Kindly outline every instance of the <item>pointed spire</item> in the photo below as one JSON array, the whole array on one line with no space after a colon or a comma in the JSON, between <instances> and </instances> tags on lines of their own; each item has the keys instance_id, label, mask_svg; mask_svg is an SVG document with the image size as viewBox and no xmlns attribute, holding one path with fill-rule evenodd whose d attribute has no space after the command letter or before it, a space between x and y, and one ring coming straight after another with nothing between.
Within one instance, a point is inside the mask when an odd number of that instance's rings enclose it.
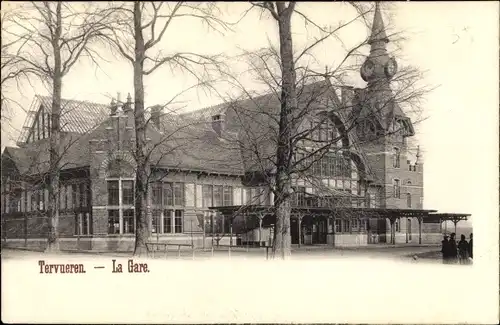
<instances>
[{"instance_id":1,"label":"pointed spire","mask_svg":"<svg viewBox=\"0 0 500 325\"><path fill-rule=\"evenodd\" d=\"M131 110L132 108L132 99L130 93L128 93L127 98L127 100L123 107L123 109L125 112Z\"/></svg>"},{"instance_id":2,"label":"pointed spire","mask_svg":"<svg viewBox=\"0 0 500 325\"><path fill-rule=\"evenodd\" d=\"M377 2L376 1L374 18L370 37L368 41L369 44L380 41L389 42L389 40L387 37L383 20L380 10L379 2Z\"/></svg>"}]
</instances>

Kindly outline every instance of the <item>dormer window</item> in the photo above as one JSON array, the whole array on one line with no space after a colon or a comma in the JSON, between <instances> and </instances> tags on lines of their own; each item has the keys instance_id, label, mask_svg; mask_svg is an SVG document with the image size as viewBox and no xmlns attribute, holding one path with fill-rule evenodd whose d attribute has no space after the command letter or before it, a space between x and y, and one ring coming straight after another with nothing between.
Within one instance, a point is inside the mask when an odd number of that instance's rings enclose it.
<instances>
[{"instance_id":1,"label":"dormer window","mask_svg":"<svg viewBox=\"0 0 500 325\"><path fill-rule=\"evenodd\" d=\"M217 114L219 115L216 115L212 116L212 121L217 121L221 120L221 115Z\"/></svg>"}]
</instances>

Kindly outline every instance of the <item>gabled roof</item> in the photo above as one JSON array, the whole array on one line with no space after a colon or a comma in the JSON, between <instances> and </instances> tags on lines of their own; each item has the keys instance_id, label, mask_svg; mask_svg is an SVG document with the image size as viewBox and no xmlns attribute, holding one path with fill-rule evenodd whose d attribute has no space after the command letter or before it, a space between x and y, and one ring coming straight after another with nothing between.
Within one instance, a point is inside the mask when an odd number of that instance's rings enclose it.
<instances>
[{"instance_id":1,"label":"gabled roof","mask_svg":"<svg viewBox=\"0 0 500 325\"><path fill-rule=\"evenodd\" d=\"M274 169L276 150L276 141L279 123L280 103L279 93L269 93L264 95L224 103L184 114L162 114L159 127L155 127L152 123L148 123L147 130L148 144L153 148L150 159L152 165L160 167L196 170L203 172L223 173L241 175L247 172L251 172ZM107 129L112 120L107 105L79 101L63 100L63 135L62 140L64 151L62 166L69 168L88 166L91 158L89 141L93 139L108 139ZM339 114L341 119L345 120L348 112L342 112L339 99L329 81L318 81L304 86L297 90L299 109L291 115L295 118L303 119L301 108L308 107L309 111L322 111L326 109ZM26 144L21 148L10 147L6 150L22 173L33 173L46 171L48 167L48 138L36 142ZM212 117L220 114L223 120L224 129L221 136L214 131ZM50 98L43 96L37 96L41 108L51 104ZM356 143L353 132L349 132L350 143ZM129 115L127 125L133 125L133 116ZM135 130L131 128L131 139L135 139ZM329 101L329 106L325 106L325 100ZM147 112L146 121L151 113Z\"/></svg>"},{"instance_id":2,"label":"gabled roof","mask_svg":"<svg viewBox=\"0 0 500 325\"><path fill-rule=\"evenodd\" d=\"M107 105L84 101L61 99L61 110L60 123L62 132L68 132L84 134L101 123L109 116L109 106ZM43 109L45 113L49 113L52 105L52 98L48 96L36 95L33 103L31 112L29 112L22 131L18 141L20 143L26 142L31 128L35 122L34 118L39 109Z\"/></svg>"}]
</instances>

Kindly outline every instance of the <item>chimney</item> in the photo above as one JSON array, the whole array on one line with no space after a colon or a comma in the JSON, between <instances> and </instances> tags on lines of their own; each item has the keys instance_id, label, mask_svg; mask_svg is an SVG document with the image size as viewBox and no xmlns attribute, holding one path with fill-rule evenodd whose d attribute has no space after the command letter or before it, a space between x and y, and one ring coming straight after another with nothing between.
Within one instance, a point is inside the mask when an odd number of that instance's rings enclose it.
<instances>
[{"instance_id":1,"label":"chimney","mask_svg":"<svg viewBox=\"0 0 500 325\"><path fill-rule=\"evenodd\" d=\"M124 112L128 112L128 111L132 110L132 99L130 93L128 93L127 100L128 101L124 104L123 109Z\"/></svg>"},{"instance_id":2,"label":"chimney","mask_svg":"<svg viewBox=\"0 0 500 325\"><path fill-rule=\"evenodd\" d=\"M221 114L217 114L212 116L212 127L216 134L220 137L221 137L224 131L224 116Z\"/></svg>"},{"instance_id":3,"label":"chimney","mask_svg":"<svg viewBox=\"0 0 500 325\"><path fill-rule=\"evenodd\" d=\"M113 98L110 104L110 116L112 116L116 115L117 107L116 103L114 98Z\"/></svg>"},{"instance_id":4,"label":"chimney","mask_svg":"<svg viewBox=\"0 0 500 325\"><path fill-rule=\"evenodd\" d=\"M117 103L116 101L117 108L117 112L120 112L120 114L123 110L123 103L121 99L121 93L119 92L117 92Z\"/></svg>"},{"instance_id":5,"label":"chimney","mask_svg":"<svg viewBox=\"0 0 500 325\"><path fill-rule=\"evenodd\" d=\"M156 105L152 107L151 108L151 120L155 126L155 127L159 129L160 127L160 117L162 110L162 106L160 105Z\"/></svg>"}]
</instances>

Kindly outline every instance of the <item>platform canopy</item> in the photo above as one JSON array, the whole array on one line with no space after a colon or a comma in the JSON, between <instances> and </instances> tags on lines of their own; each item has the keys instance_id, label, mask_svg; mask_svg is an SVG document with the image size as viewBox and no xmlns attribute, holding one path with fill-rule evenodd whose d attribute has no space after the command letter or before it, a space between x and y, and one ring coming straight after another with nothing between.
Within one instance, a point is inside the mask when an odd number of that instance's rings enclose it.
<instances>
[{"instance_id":1,"label":"platform canopy","mask_svg":"<svg viewBox=\"0 0 500 325\"><path fill-rule=\"evenodd\" d=\"M291 208L291 216L294 217L313 214L313 215L334 217L338 216L344 218L386 218L393 219L403 217L415 217L427 219L438 210L410 209L382 208L346 207L299 207L295 206ZM272 214L274 207L269 205L242 205L238 206L228 206L210 207L209 209L220 213L225 216L234 216L239 214L254 215Z\"/></svg>"}]
</instances>

